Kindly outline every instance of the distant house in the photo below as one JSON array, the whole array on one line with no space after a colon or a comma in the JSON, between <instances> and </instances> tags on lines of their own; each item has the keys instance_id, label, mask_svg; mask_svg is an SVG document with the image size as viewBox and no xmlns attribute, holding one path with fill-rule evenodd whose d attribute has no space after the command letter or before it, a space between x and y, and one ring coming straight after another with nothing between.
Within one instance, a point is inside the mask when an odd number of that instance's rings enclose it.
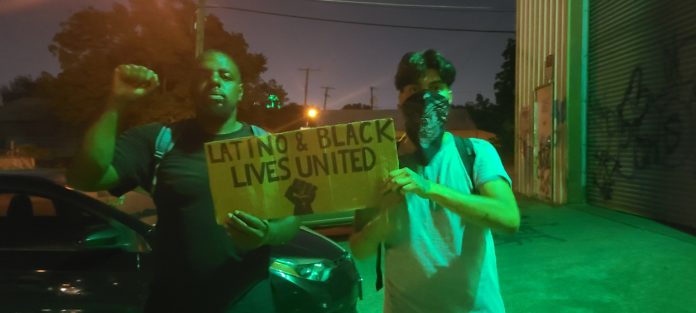
<instances>
[{"instance_id":1,"label":"distant house","mask_svg":"<svg viewBox=\"0 0 696 313\"><path fill-rule=\"evenodd\" d=\"M343 124L357 121L370 120L385 118L392 118L395 122L396 131L399 136L404 133L404 118L399 110L326 110L320 112L317 118L317 126ZM489 140L495 137L495 134L481 130L478 130L474 122L466 110L462 109L452 109L450 111L446 128L449 132L462 137L471 137Z\"/></svg>"}]
</instances>

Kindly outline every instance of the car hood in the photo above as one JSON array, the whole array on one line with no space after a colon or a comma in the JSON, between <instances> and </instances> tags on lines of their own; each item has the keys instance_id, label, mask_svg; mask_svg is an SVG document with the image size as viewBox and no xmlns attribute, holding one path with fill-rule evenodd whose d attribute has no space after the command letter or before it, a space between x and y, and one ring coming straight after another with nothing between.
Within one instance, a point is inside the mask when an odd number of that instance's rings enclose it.
<instances>
[{"instance_id":1,"label":"car hood","mask_svg":"<svg viewBox=\"0 0 696 313\"><path fill-rule=\"evenodd\" d=\"M325 258L333 260L336 260L344 257L347 251L330 239L303 226L294 238L284 245L274 246L272 250L272 257L290 257L313 258Z\"/></svg>"}]
</instances>

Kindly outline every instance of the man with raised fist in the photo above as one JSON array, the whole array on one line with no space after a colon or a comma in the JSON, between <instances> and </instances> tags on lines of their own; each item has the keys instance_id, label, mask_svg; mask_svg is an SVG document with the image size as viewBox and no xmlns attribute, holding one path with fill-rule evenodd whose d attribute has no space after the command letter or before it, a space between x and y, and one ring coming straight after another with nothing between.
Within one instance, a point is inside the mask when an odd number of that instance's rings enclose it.
<instances>
[{"instance_id":1,"label":"man with raised fist","mask_svg":"<svg viewBox=\"0 0 696 313\"><path fill-rule=\"evenodd\" d=\"M208 50L198 58L191 91L191 99L195 106L195 117L166 126L171 132L171 140L165 151L158 151L155 144L165 125L155 123L132 128L119 135L117 131L119 119L126 107L133 105L157 88L159 84L158 74L141 65L121 65L115 68L111 95L102 114L86 133L81 147L67 176L69 184L83 190L109 190L115 195L120 195L137 187L150 191L157 208L158 221L154 238L155 273L146 307L146 312L274 312L271 289L267 279L270 254L269 245L281 244L292 238L299 228L299 221L294 217L270 220L261 219L241 211L230 214L225 227L216 223L204 151L204 142L231 139L254 135L252 126L237 120L237 104L243 96L243 87L241 74L233 59L222 51Z\"/></svg>"}]
</instances>

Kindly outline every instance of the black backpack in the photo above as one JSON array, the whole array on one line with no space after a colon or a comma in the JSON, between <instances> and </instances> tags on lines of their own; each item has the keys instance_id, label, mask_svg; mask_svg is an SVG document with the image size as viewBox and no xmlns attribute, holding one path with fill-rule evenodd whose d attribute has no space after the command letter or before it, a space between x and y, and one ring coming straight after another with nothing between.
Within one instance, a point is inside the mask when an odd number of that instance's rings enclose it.
<instances>
[{"instance_id":1,"label":"black backpack","mask_svg":"<svg viewBox=\"0 0 696 313\"><path fill-rule=\"evenodd\" d=\"M474 187L473 193L477 193L477 192L473 175L473 167L476 155L471 138L464 138L454 135L455 144L468 174ZM383 244L381 243L378 247L376 259L376 290L378 291L383 288L382 260L382 254Z\"/></svg>"}]
</instances>

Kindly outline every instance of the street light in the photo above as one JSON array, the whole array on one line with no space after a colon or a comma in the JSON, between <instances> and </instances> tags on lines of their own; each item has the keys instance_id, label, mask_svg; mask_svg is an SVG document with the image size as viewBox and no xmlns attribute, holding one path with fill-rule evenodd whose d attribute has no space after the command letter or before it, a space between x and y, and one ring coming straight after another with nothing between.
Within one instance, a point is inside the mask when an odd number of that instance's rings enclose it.
<instances>
[{"instance_id":1,"label":"street light","mask_svg":"<svg viewBox=\"0 0 696 313\"><path fill-rule=\"evenodd\" d=\"M318 110L314 108L311 108L307 110L307 116L311 119L315 119L318 115Z\"/></svg>"},{"instance_id":2,"label":"street light","mask_svg":"<svg viewBox=\"0 0 696 313\"><path fill-rule=\"evenodd\" d=\"M319 112L316 108L312 107L311 107L306 110L306 123L305 127L309 127L310 120L315 121L319 114Z\"/></svg>"}]
</instances>

